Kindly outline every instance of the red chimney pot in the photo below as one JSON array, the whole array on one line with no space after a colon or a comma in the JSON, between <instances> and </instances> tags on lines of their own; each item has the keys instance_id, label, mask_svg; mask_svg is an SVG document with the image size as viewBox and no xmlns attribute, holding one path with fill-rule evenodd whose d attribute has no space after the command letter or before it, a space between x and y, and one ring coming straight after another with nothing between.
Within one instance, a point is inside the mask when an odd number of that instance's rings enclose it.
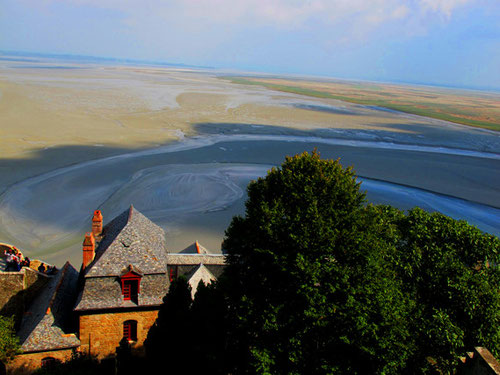
<instances>
[{"instance_id":1,"label":"red chimney pot","mask_svg":"<svg viewBox=\"0 0 500 375\"><path fill-rule=\"evenodd\" d=\"M96 238L98 236L102 233L103 221L103 217L100 210L95 210L94 213L92 220L92 232Z\"/></svg>"},{"instance_id":2,"label":"red chimney pot","mask_svg":"<svg viewBox=\"0 0 500 375\"><path fill-rule=\"evenodd\" d=\"M94 236L92 232L88 232L85 234L85 238L83 242L83 261L82 265L84 270L94 259L95 255L95 240Z\"/></svg>"}]
</instances>

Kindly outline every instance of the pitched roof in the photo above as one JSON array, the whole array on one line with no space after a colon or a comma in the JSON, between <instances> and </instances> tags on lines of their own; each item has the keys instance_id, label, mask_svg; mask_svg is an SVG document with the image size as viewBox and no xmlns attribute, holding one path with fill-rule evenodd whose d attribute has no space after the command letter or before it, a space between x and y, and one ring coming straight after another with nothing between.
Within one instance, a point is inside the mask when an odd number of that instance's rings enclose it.
<instances>
[{"instance_id":1,"label":"pitched roof","mask_svg":"<svg viewBox=\"0 0 500 375\"><path fill-rule=\"evenodd\" d=\"M191 287L192 298L194 298L200 281L202 281L206 284L209 284L217 278L202 264L199 264L198 266L193 269L190 273L186 275L188 282Z\"/></svg>"},{"instance_id":2,"label":"pitched roof","mask_svg":"<svg viewBox=\"0 0 500 375\"><path fill-rule=\"evenodd\" d=\"M35 298L30 307L23 317L18 334L21 345L21 349L25 352L43 351L70 348L79 346L80 342L74 334L66 334L69 330L70 317L77 290L78 272L68 261L59 272L51 278L49 282L42 290L39 295Z\"/></svg>"},{"instance_id":3,"label":"pitched roof","mask_svg":"<svg viewBox=\"0 0 500 375\"><path fill-rule=\"evenodd\" d=\"M97 247L94 261L87 267L85 277L114 276L120 276L124 268L131 264L143 274L165 273L167 264L165 235L164 231L132 206L124 211L103 228L102 239Z\"/></svg>"},{"instance_id":4,"label":"pitched roof","mask_svg":"<svg viewBox=\"0 0 500 375\"><path fill-rule=\"evenodd\" d=\"M115 308L147 307L158 306L162 303L162 299L166 294L168 290L168 278L166 274L147 274L142 277L140 281L140 292L137 301L124 300L120 281L115 277L94 277L86 278L84 287L77 298L75 311L97 310Z\"/></svg>"},{"instance_id":5,"label":"pitched roof","mask_svg":"<svg viewBox=\"0 0 500 375\"><path fill-rule=\"evenodd\" d=\"M197 241L194 241L196 242L192 244L187 247L178 253L185 254L209 254L209 251L204 247Z\"/></svg>"}]
</instances>

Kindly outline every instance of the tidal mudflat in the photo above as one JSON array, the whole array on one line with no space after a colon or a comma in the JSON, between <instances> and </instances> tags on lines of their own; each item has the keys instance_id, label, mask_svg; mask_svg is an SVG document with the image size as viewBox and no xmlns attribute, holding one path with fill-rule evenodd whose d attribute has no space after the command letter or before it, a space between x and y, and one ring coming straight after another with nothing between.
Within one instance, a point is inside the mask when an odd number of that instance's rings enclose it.
<instances>
[{"instance_id":1,"label":"tidal mudflat","mask_svg":"<svg viewBox=\"0 0 500 375\"><path fill-rule=\"evenodd\" d=\"M218 72L168 68L73 65L65 70L59 63L54 69L39 69L51 63L41 60L18 67L10 61L0 62L0 173L0 242L14 243L29 255L59 264L69 259L76 265L81 261L80 247L84 231L88 230L92 209L101 208L106 221L132 204L167 230L168 244L172 251L180 250L196 240L215 251L219 250L224 231L233 216L244 212L245 188L249 181L264 175L269 168L282 162L286 156L318 148L323 157L340 158L343 165L353 166L372 203L389 203L404 209L417 205L468 221L489 233L500 235L500 136L495 132L467 127L433 119L328 99L276 92L260 87L235 84L218 78Z\"/></svg>"}]
</instances>

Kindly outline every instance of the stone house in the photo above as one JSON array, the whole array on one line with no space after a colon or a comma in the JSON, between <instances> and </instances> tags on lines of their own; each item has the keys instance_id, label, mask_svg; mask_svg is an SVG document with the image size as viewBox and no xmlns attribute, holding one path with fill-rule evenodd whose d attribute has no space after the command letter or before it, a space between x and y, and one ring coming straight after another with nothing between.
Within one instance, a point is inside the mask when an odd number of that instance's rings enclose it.
<instances>
[{"instance_id":1,"label":"stone house","mask_svg":"<svg viewBox=\"0 0 500 375\"><path fill-rule=\"evenodd\" d=\"M80 346L80 341L77 336L72 312L75 300L75 292L78 281L78 272L67 262L58 273L49 279L47 283L38 293L23 316L21 324L17 333L21 344L23 353L15 358L13 362L9 364L9 368L30 370L50 363L56 360L63 361L70 359L72 355Z\"/></svg>"},{"instance_id":2,"label":"stone house","mask_svg":"<svg viewBox=\"0 0 500 375\"><path fill-rule=\"evenodd\" d=\"M54 276L41 275L47 282L25 310L18 332L23 352L8 367L34 369L55 360L66 360L75 352L89 353L101 359L113 357L119 342L124 336L128 339L134 352L140 355L144 353L143 344L149 330L157 318L159 308L172 280L184 274L193 289L193 296L200 281L208 283L216 279L222 272L225 260L223 254L212 254L197 242L178 253L168 253L164 231L132 206L104 226L102 212L95 210L92 220L92 231L85 234L82 251L83 262L79 272L68 263Z\"/></svg>"}]
</instances>

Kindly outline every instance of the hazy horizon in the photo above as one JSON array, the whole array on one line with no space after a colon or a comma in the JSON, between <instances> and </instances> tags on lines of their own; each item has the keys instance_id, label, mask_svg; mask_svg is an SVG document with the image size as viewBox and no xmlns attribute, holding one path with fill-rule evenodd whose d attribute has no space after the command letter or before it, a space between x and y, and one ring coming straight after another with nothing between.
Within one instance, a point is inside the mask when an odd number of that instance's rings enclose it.
<instances>
[{"instance_id":1,"label":"hazy horizon","mask_svg":"<svg viewBox=\"0 0 500 375\"><path fill-rule=\"evenodd\" d=\"M0 0L0 50L59 55L93 56L106 58L153 61L242 71L327 77L355 80L417 84L500 91L500 2L493 0L315 0L308 1L262 0L175 0L167 2L146 0L139 3L131 0L44 0Z\"/></svg>"},{"instance_id":2,"label":"hazy horizon","mask_svg":"<svg viewBox=\"0 0 500 375\"><path fill-rule=\"evenodd\" d=\"M107 63L128 66L126 65L169 67L175 67L193 69L202 69L216 72L221 71L227 73L231 72L236 75L269 76L298 78L326 80L352 81L381 83L401 85L406 85L425 86L448 89L452 89L472 91L481 91L496 92L500 93L500 87L464 86L428 82L372 79L362 79L354 77L345 77L322 75L310 73L293 72L285 73L277 71L263 70L252 70L224 68L213 66L191 65L180 62L170 61L132 59L124 57L94 56L90 55L61 54L48 52L34 51L10 51L0 50L0 60L3 60L2 56L13 57L18 57L20 62L25 58L34 57L52 59L63 62L68 61L82 64L89 63L95 63L100 64ZM33 68L40 68L40 65Z\"/></svg>"}]
</instances>

